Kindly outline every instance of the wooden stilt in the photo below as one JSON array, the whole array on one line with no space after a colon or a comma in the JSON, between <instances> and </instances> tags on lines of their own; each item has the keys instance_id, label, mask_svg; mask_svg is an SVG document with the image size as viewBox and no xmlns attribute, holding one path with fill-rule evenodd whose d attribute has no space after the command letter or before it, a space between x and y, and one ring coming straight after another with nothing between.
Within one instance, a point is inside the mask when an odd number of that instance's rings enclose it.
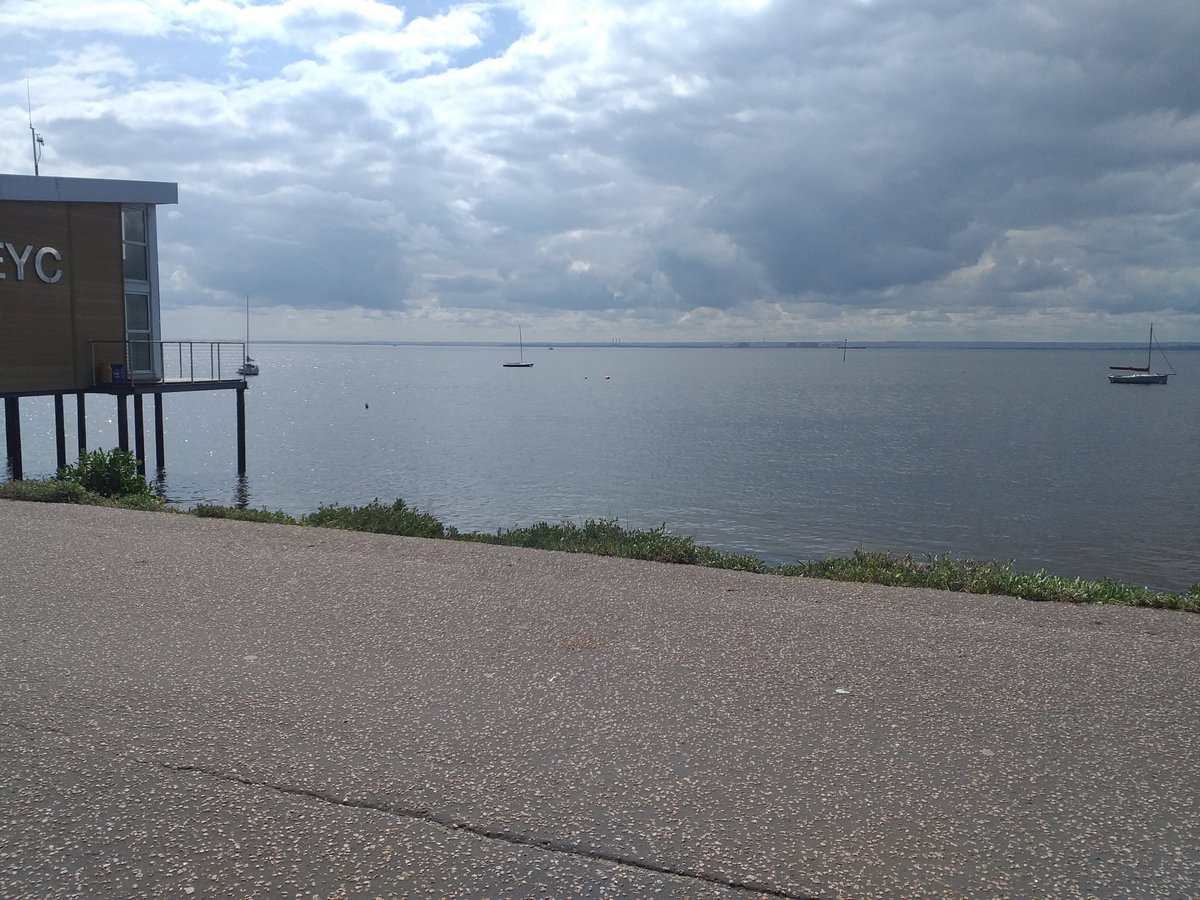
<instances>
[{"instance_id":1,"label":"wooden stilt","mask_svg":"<svg viewBox=\"0 0 1200 900\"><path fill-rule=\"evenodd\" d=\"M4 403L5 407L6 439L7 457L12 479L16 481L23 479L19 407L19 399L15 397L6 397Z\"/></svg>"},{"instance_id":2,"label":"wooden stilt","mask_svg":"<svg viewBox=\"0 0 1200 900\"><path fill-rule=\"evenodd\" d=\"M137 462L137 470L140 475L145 476L145 443L143 398L142 394L134 394L134 433L135 455Z\"/></svg>"},{"instance_id":3,"label":"wooden stilt","mask_svg":"<svg viewBox=\"0 0 1200 900\"><path fill-rule=\"evenodd\" d=\"M154 392L155 433L156 461L157 472L162 473L165 469L164 416L163 418L162 392Z\"/></svg>"},{"instance_id":4,"label":"wooden stilt","mask_svg":"<svg viewBox=\"0 0 1200 900\"><path fill-rule=\"evenodd\" d=\"M86 436L86 415L85 392L80 392L76 394L77 417L77 439L79 456L82 457L86 452L87 445Z\"/></svg>"},{"instance_id":5,"label":"wooden stilt","mask_svg":"<svg viewBox=\"0 0 1200 900\"><path fill-rule=\"evenodd\" d=\"M117 413L118 445L121 450L128 452L129 448L128 411L126 402L126 398L124 394L117 394L116 399Z\"/></svg>"},{"instance_id":6,"label":"wooden stilt","mask_svg":"<svg viewBox=\"0 0 1200 900\"><path fill-rule=\"evenodd\" d=\"M65 423L63 394L54 394L55 433L56 441L56 450L57 470L66 467L66 446Z\"/></svg>"},{"instance_id":7,"label":"wooden stilt","mask_svg":"<svg viewBox=\"0 0 1200 900\"><path fill-rule=\"evenodd\" d=\"M246 470L246 448L245 425L245 387L236 389L237 398L236 402L237 412L237 471L238 475L244 475Z\"/></svg>"}]
</instances>

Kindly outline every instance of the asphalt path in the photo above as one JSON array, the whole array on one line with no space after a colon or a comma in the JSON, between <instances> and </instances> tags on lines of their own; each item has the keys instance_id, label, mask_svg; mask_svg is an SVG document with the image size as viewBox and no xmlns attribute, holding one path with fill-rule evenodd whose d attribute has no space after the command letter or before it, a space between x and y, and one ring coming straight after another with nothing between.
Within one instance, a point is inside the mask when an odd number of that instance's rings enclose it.
<instances>
[{"instance_id":1,"label":"asphalt path","mask_svg":"<svg viewBox=\"0 0 1200 900\"><path fill-rule=\"evenodd\" d=\"M1077 606L744 574L642 562L171 515L0 501L0 895L5 897L114 896L713 897L1194 897L1200 894L1200 616L1177 612Z\"/></svg>"}]
</instances>

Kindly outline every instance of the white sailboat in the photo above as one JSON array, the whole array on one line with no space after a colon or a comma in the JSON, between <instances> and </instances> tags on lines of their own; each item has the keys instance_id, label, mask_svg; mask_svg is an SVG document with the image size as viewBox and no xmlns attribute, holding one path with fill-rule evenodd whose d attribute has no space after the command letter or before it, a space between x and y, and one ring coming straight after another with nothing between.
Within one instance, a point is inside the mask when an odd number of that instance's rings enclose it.
<instances>
[{"instance_id":1,"label":"white sailboat","mask_svg":"<svg viewBox=\"0 0 1200 900\"><path fill-rule=\"evenodd\" d=\"M520 362L508 362L501 364L505 367L522 368L533 367L534 362L525 362L523 358L523 335L521 331L521 326L518 326L519 334L519 344Z\"/></svg>"},{"instance_id":2,"label":"white sailboat","mask_svg":"<svg viewBox=\"0 0 1200 900\"><path fill-rule=\"evenodd\" d=\"M1146 366L1110 366L1110 369L1121 373L1108 375L1111 384L1167 384L1169 375L1175 373L1160 346L1159 351L1171 372L1156 372L1151 369L1152 354L1155 343L1153 328L1151 323L1147 354Z\"/></svg>"},{"instance_id":3,"label":"white sailboat","mask_svg":"<svg viewBox=\"0 0 1200 900\"><path fill-rule=\"evenodd\" d=\"M249 298L247 294L246 301L246 340L244 348L244 360L243 365L238 368L238 374L245 376L257 376L259 373L259 367L253 358L248 355L250 332L250 315Z\"/></svg>"}]
</instances>

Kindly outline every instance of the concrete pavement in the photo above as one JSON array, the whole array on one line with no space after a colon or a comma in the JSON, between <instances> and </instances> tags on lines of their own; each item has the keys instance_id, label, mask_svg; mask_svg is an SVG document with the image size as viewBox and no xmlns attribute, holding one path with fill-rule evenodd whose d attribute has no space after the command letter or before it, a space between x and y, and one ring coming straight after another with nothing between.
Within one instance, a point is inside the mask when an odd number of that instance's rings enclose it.
<instances>
[{"instance_id":1,"label":"concrete pavement","mask_svg":"<svg viewBox=\"0 0 1200 900\"><path fill-rule=\"evenodd\" d=\"M104 509L0 502L0 896L107 896L832 897L921 896L1191 897L1200 894L1199 616L1148 610L1072 606L764 576L494 547Z\"/></svg>"}]
</instances>

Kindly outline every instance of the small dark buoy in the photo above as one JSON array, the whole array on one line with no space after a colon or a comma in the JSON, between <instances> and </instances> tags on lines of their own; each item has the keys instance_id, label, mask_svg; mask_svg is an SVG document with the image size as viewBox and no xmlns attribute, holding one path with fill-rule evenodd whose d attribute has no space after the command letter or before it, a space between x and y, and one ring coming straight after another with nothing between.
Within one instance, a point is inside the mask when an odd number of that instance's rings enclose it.
<instances>
[{"instance_id":1,"label":"small dark buoy","mask_svg":"<svg viewBox=\"0 0 1200 900\"><path fill-rule=\"evenodd\" d=\"M369 409L369 403L364 404L364 406L365 409Z\"/></svg>"}]
</instances>

